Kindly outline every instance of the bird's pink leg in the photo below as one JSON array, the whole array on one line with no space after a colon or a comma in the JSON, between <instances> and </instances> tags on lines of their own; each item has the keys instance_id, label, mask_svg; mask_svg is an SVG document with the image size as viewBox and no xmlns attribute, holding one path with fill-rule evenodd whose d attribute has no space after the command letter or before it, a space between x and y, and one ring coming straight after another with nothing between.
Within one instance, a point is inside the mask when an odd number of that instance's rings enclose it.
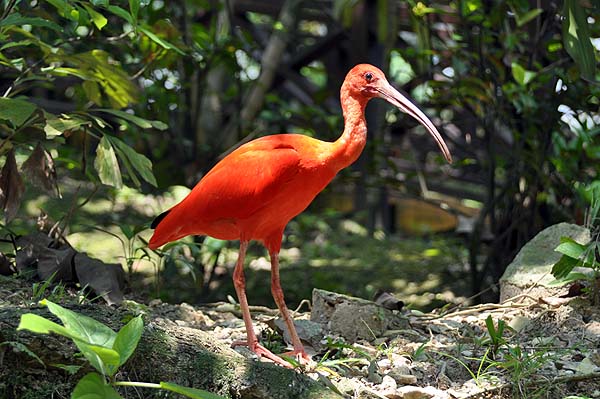
<instances>
[{"instance_id":1,"label":"bird's pink leg","mask_svg":"<svg viewBox=\"0 0 600 399\"><path fill-rule=\"evenodd\" d=\"M245 291L245 279L243 269L245 256L248 245L248 241L241 241L239 253L233 275L233 281L240 305L247 334L247 342L234 342L232 346L244 345L259 356L262 356L271 360L285 367L291 368L292 366L288 362L277 356L263 346L259 344L255 333L253 327L249 308Z\"/></svg>"},{"instance_id":2,"label":"bird's pink leg","mask_svg":"<svg viewBox=\"0 0 600 399\"><path fill-rule=\"evenodd\" d=\"M279 256L278 252L270 252L271 264L271 287L272 295L277 305L289 332L292 342L293 350L290 354L303 364L305 364L311 361L310 357L306 353L298 335L291 316L285 302L282 288L281 288L279 272Z\"/></svg>"}]
</instances>

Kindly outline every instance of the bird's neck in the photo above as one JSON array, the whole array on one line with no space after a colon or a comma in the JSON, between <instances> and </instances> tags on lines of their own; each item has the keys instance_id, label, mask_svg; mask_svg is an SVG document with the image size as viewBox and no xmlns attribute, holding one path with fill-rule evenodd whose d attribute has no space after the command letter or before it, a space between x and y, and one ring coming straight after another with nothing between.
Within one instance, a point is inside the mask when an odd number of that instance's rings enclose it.
<instances>
[{"instance_id":1,"label":"bird's neck","mask_svg":"<svg viewBox=\"0 0 600 399\"><path fill-rule=\"evenodd\" d=\"M358 159L365 146L367 137L367 127L364 112L368 99L364 98L353 98L343 86L340 94L342 110L344 119L344 131L340 138L333 143L334 150L331 155L334 161L335 166L340 170L348 166Z\"/></svg>"}]
</instances>

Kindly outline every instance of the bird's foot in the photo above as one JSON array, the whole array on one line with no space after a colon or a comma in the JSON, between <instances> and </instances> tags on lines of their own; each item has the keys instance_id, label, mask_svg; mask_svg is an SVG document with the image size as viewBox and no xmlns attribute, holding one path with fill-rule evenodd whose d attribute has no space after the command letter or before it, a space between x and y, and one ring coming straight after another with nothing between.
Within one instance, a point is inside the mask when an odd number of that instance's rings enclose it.
<instances>
[{"instance_id":1,"label":"bird's foot","mask_svg":"<svg viewBox=\"0 0 600 399\"><path fill-rule=\"evenodd\" d=\"M269 350L257 342L252 345L245 341L234 341L231 346L233 347L240 346L246 346L259 357L263 357L271 361L284 367L293 369L295 365L281 357L274 354ZM304 350L298 351L295 350L281 354L285 356L296 360L300 365L305 366L312 362L311 358Z\"/></svg>"}]
</instances>

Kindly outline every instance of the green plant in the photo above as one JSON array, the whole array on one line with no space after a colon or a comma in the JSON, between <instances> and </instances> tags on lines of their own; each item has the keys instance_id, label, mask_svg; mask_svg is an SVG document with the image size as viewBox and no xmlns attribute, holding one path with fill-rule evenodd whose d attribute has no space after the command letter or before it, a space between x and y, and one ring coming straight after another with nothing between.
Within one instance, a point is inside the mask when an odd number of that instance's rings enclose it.
<instances>
[{"instance_id":1,"label":"green plant","mask_svg":"<svg viewBox=\"0 0 600 399\"><path fill-rule=\"evenodd\" d=\"M48 307L49 311L61 320L63 326L36 314L30 313L22 315L17 330L28 330L35 333L44 334L54 333L72 339L75 344L85 358L97 372L91 372L82 377L75 387L71 399L81 399L93 397L100 399L118 399L123 397L115 390L116 386L130 386L146 388L162 389L182 394L188 397L198 399L223 399L221 397L206 391L180 386L176 384L167 382L154 383L123 381L117 381L115 376L120 367L126 362L135 351L143 331L143 321L141 316L134 317L116 333L105 325L89 317L73 312L47 300L41 300L40 304Z\"/></svg>"},{"instance_id":2,"label":"green plant","mask_svg":"<svg viewBox=\"0 0 600 399\"><path fill-rule=\"evenodd\" d=\"M592 301L596 306L600 300L599 288L597 282L600 276L600 180L597 180L592 183L581 190L582 196L589 204L586 216L586 225L590 231L591 239L589 243L583 244L577 242L569 237L561 237L561 244L554 250L562 254L561 259L552 267L552 273L556 280L551 283L555 285L564 285L577 280L586 280L591 282ZM572 272L576 266L590 268L593 272L591 276L587 274L579 272Z\"/></svg>"},{"instance_id":3,"label":"green plant","mask_svg":"<svg viewBox=\"0 0 600 399\"><path fill-rule=\"evenodd\" d=\"M489 345L490 351L489 351L491 359L495 359L497 355L499 348L507 343L503 336L506 324L502 319L498 319L496 328L495 324L490 314L485 320L488 336L489 337L482 342L483 345Z\"/></svg>"}]
</instances>

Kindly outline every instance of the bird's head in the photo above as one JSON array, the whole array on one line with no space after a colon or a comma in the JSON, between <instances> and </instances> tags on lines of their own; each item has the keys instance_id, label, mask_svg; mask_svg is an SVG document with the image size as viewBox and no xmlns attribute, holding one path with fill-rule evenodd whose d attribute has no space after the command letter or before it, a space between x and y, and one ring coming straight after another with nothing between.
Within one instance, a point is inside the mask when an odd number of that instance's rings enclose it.
<instances>
[{"instance_id":1,"label":"bird's head","mask_svg":"<svg viewBox=\"0 0 600 399\"><path fill-rule=\"evenodd\" d=\"M411 116L421 123L434 138L447 161L452 164L452 158L448 148L437 129L428 117L410 100L393 87L388 81L384 73L378 68L369 64L359 64L352 68L347 74L342 87L346 90L349 95L358 99L367 100L377 97L382 98L398 108L403 112Z\"/></svg>"}]
</instances>

